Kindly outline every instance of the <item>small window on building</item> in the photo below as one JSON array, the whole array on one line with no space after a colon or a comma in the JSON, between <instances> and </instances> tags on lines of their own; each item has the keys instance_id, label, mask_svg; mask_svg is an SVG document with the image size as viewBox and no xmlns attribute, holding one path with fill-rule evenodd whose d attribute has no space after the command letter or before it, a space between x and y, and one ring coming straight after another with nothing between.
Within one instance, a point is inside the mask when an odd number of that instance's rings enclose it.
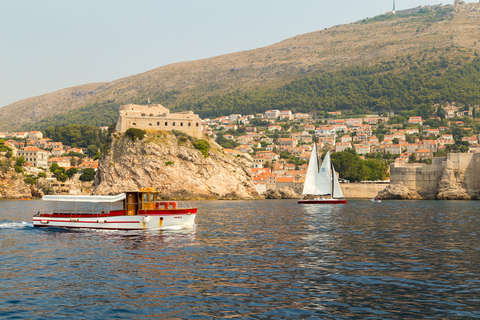
<instances>
[{"instance_id":1,"label":"small window on building","mask_svg":"<svg viewBox=\"0 0 480 320\"><path fill-rule=\"evenodd\" d=\"M150 113L150 117L153 117L155 115L151 114Z\"/></svg>"},{"instance_id":2,"label":"small window on building","mask_svg":"<svg viewBox=\"0 0 480 320\"><path fill-rule=\"evenodd\" d=\"M175 126L175 122L174 123L173 121L172 126Z\"/></svg>"},{"instance_id":3,"label":"small window on building","mask_svg":"<svg viewBox=\"0 0 480 320\"><path fill-rule=\"evenodd\" d=\"M134 126L136 126L136 123L131 124Z\"/></svg>"},{"instance_id":4,"label":"small window on building","mask_svg":"<svg viewBox=\"0 0 480 320\"><path fill-rule=\"evenodd\" d=\"M165 122L165 126L168 126L168 122Z\"/></svg>"},{"instance_id":5,"label":"small window on building","mask_svg":"<svg viewBox=\"0 0 480 320\"><path fill-rule=\"evenodd\" d=\"M182 123L181 121L180 126L183 126L183 122Z\"/></svg>"},{"instance_id":6,"label":"small window on building","mask_svg":"<svg viewBox=\"0 0 480 320\"><path fill-rule=\"evenodd\" d=\"M152 123L149 123L149 126L152 126Z\"/></svg>"},{"instance_id":7,"label":"small window on building","mask_svg":"<svg viewBox=\"0 0 480 320\"><path fill-rule=\"evenodd\" d=\"M160 122L157 122L157 126L161 125L160 124Z\"/></svg>"},{"instance_id":8,"label":"small window on building","mask_svg":"<svg viewBox=\"0 0 480 320\"><path fill-rule=\"evenodd\" d=\"M191 125L191 123L188 123L189 128Z\"/></svg>"},{"instance_id":9,"label":"small window on building","mask_svg":"<svg viewBox=\"0 0 480 320\"><path fill-rule=\"evenodd\" d=\"M199 123L196 123L197 128L199 125Z\"/></svg>"}]
</instances>

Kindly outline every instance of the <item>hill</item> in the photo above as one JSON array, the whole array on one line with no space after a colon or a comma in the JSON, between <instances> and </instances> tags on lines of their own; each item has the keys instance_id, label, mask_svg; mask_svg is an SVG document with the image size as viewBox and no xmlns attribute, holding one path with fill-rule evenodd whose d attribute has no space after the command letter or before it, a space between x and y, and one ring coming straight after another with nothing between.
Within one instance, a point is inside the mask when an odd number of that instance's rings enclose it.
<instances>
[{"instance_id":1,"label":"hill","mask_svg":"<svg viewBox=\"0 0 480 320\"><path fill-rule=\"evenodd\" d=\"M430 79L439 77L449 71L452 76L454 70L473 63L480 38L480 4L472 3L467 5L447 6L431 10L425 8L414 14L402 15L385 15L294 37L267 47L224 55L207 59L171 64L140 74L106 83L89 84L65 89L41 96L25 99L0 109L0 131L31 127L44 128L49 125L77 123L97 125L108 125L115 121L117 108L124 103L146 103L149 99L175 111L190 108L204 116L212 116L238 109L242 105L249 105L243 110L252 112L270 107L275 107L285 90L291 92L292 81L316 82L310 79L320 79L359 67L384 68L373 72L369 69L367 73L378 75L388 74L408 76L410 70L417 68L420 62L439 61L441 68L434 72L428 67ZM264 95L274 90L277 98L259 108L257 102L245 103L245 93L249 99L252 94L258 96L258 101L265 101ZM353 108L358 102L358 95L348 95L343 108ZM324 105L326 101L319 101L310 105L310 110ZM346 84L357 77L354 71L349 77L341 80ZM230 107L221 109L223 99L229 101ZM303 91L318 92L318 86ZM327 106L331 109L343 104L338 103ZM475 92L466 93L474 97ZM330 86L333 82L325 82Z\"/></svg>"}]
</instances>

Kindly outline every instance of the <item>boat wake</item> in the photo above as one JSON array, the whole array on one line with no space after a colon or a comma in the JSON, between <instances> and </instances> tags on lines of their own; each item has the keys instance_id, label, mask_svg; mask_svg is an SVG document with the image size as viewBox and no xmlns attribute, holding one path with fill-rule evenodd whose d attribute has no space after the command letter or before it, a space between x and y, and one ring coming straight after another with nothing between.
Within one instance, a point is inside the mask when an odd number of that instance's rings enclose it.
<instances>
[{"instance_id":1,"label":"boat wake","mask_svg":"<svg viewBox=\"0 0 480 320\"><path fill-rule=\"evenodd\" d=\"M5 221L0 221L0 229L16 229L33 227L33 223L29 223L24 221L19 222L13 221L9 221L3 220Z\"/></svg>"}]
</instances>

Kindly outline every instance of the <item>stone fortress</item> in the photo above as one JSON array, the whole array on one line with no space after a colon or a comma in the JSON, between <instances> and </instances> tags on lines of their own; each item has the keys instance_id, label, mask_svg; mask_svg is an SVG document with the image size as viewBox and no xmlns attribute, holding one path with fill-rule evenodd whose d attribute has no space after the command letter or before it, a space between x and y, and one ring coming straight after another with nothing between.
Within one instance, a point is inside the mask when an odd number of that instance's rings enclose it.
<instances>
[{"instance_id":1,"label":"stone fortress","mask_svg":"<svg viewBox=\"0 0 480 320\"><path fill-rule=\"evenodd\" d=\"M433 158L432 165L418 164L401 164L395 163L390 165L390 184L409 188L410 190L415 191L422 199L460 200L480 199L480 153L451 153L444 157Z\"/></svg>"},{"instance_id":2,"label":"stone fortress","mask_svg":"<svg viewBox=\"0 0 480 320\"><path fill-rule=\"evenodd\" d=\"M202 138L202 127L200 117L191 111L176 113L170 113L169 109L166 108L159 104L139 105L129 104L120 107L119 112L119 117L116 126L116 131L123 132L130 128L136 128L146 130L164 130L168 131L175 130L187 133L187 134L197 138Z\"/></svg>"}]
</instances>

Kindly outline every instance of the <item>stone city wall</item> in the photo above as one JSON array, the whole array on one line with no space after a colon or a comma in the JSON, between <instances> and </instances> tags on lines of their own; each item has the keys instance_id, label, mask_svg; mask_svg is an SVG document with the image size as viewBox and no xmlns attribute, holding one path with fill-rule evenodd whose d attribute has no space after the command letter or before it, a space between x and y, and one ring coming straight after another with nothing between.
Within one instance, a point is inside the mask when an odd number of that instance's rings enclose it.
<instances>
[{"instance_id":1,"label":"stone city wall","mask_svg":"<svg viewBox=\"0 0 480 320\"><path fill-rule=\"evenodd\" d=\"M344 195L346 199L370 199L376 197L379 192L384 190L388 184L381 183L379 184L371 183L373 184L361 183L351 183L343 184L342 182L341 187Z\"/></svg>"}]
</instances>

